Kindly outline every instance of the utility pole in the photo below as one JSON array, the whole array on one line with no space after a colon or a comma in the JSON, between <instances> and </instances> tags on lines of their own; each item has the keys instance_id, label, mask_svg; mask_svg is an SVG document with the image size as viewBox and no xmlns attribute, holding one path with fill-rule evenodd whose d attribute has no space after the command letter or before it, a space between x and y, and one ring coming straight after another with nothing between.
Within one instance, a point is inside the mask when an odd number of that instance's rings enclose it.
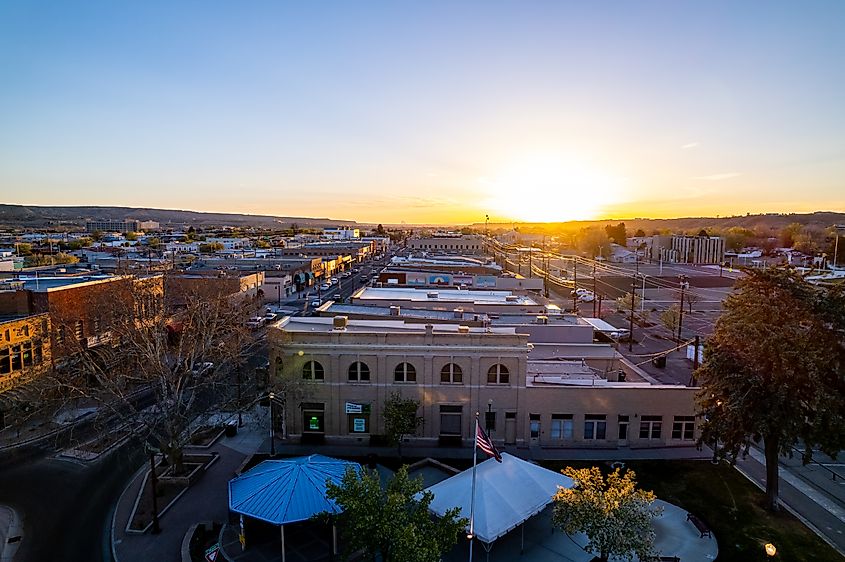
<instances>
[{"instance_id":1,"label":"utility pole","mask_svg":"<svg viewBox=\"0 0 845 562\"><path fill-rule=\"evenodd\" d=\"M573 311L577 316L577 293L574 291L577 290L577 256L573 256L573 283L574 287L572 295L573 299Z\"/></svg>"},{"instance_id":2,"label":"utility pole","mask_svg":"<svg viewBox=\"0 0 845 562\"><path fill-rule=\"evenodd\" d=\"M635 298L636 282L636 274L632 279L631 303L630 322L629 335L628 348L629 352L632 352L634 321Z\"/></svg>"},{"instance_id":3,"label":"utility pole","mask_svg":"<svg viewBox=\"0 0 845 562\"><path fill-rule=\"evenodd\" d=\"M683 318L684 302L685 289L689 286L686 275L682 274L683 275L679 275L681 292L680 293L680 299L679 320L677 340L679 344L681 340Z\"/></svg>"},{"instance_id":4,"label":"utility pole","mask_svg":"<svg viewBox=\"0 0 845 562\"><path fill-rule=\"evenodd\" d=\"M594 258L593 263L593 269L592 273L593 285L592 289L593 293L593 317L597 316L596 315L596 261Z\"/></svg>"}]
</instances>

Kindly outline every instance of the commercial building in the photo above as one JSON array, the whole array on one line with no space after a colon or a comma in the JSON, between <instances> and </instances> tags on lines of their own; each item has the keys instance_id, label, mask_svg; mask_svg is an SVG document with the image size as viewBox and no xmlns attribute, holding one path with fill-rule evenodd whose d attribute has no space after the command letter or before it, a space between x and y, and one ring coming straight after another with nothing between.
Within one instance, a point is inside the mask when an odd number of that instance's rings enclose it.
<instances>
[{"instance_id":1,"label":"commercial building","mask_svg":"<svg viewBox=\"0 0 845 562\"><path fill-rule=\"evenodd\" d=\"M458 235L454 236L439 236L408 239L407 247L412 250L419 250L428 252L447 253L462 253L479 254L484 252L484 243L485 237L481 235Z\"/></svg>"},{"instance_id":2,"label":"commercial building","mask_svg":"<svg viewBox=\"0 0 845 562\"><path fill-rule=\"evenodd\" d=\"M437 323L422 325L396 320L352 320L339 316L332 318L285 317L269 329L270 359L275 376L302 378L309 381L300 399L289 400L284 422L288 439L319 442L326 441L368 444L370 437L384 434L383 404L392 393L419 401L423 424L411 440L420 444L466 446L471 444L475 411L482 413L482 420L495 442L515 447L642 448L693 445L698 432L694 398L697 388L652 384L636 377L636 370L628 371L610 345L587 343L531 345L531 336L518 327L475 327ZM594 346L595 364L573 358Z\"/></svg>"},{"instance_id":3,"label":"commercial building","mask_svg":"<svg viewBox=\"0 0 845 562\"><path fill-rule=\"evenodd\" d=\"M256 271L248 272L192 269L190 273L179 273L167 275L164 281L164 292L166 304L170 307L181 307L186 305L189 299L209 299L229 297L257 298L263 296L263 288L265 276L264 271Z\"/></svg>"},{"instance_id":4,"label":"commercial building","mask_svg":"<svg viewBox=\"0 0 845 562\"><path fill-rule=\"evenodd\" d=\"M654 236L650 249L651 260L672 263L701 264L719 264L724 261L725 247L725 241L724 237L708 236L698 236L673 235L669 236Z\"/></svg>"},{"instance_id":5,"label":"commercial building","mask_svg":"<svg viewBox=\"0 0 845 562\"><path fill-rule=\"evenodd\" d=\"M514 294L510 291L482 290L465 290L449 288L427 289L388 287L364 287L352 295L350 300L354 304L385 306L397 306L410 309L453 310L460 308L468 312L495 314L544 314L546 307L531 296Z\"/></svg>"},{"instance_id":6,"label":"commercial building","mask_svg":"<svg viewBox=\"0 0 845 562\"><path fill-rule=\"evenodd\" d=\"M31 381L49 370L52 360L50 340L50 319L48 314L9 314L0 315L0 395L23 383ZM9 291L0 290L0 300ZM0 403L0 412L4 409Z\"/></svg>"},{"instance_id":7,"label":"commercial building","mask_svg":"<svg viewBox=\"0 0 845 562\"><path fill-rule=\"evenodd\" d=\"M359 229L346 226L342 227L328 227L323 229L323 237L334 240L343 240L356 239L360 238L360 233Z\"/></svg>"},{"instance_id":8,"label":"commercial building","mask_svg":"<svg viewBox=\"0 0 845 562\"><path fill-rule=\"evenodd\" d=\"M96 231L105 232L119 232L123 233L130 232L137 232L149 230L154 230L159 228L159 223L154 221L141 221L133 219L116 220L110 219L105 219L101 220L90 220L86 221L86 232L91 233Z\"/></svg>"}]
</instances>

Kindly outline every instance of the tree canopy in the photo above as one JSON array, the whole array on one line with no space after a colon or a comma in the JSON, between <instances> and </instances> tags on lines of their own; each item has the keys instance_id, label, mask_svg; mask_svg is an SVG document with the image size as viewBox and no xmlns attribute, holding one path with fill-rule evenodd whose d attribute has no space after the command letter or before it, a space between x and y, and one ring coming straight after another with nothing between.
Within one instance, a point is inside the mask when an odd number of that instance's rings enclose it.
<instances>
[{"instance_id":1,"label":"tree canopy","mask_svg":"<svg viewBox=\"0 0 845 562\"><path fill-rule=\"evenodd\" d=\"M398 392L394 392L386 399L384 404L383 415L385 427L385 433L389 442L398 447L399 454L401 458L401 442L405 435L413 435L424 419L416 414L420 405L419 401L409 398L403 398Z\"/></svg>"},{"instance_id":2,"label":"tree canopy","mask_svg":"<svg viewBox=\"0 0 845 562\"><path fill-rule=\"evenodd\" d=\"M636 475L631 469L622 474L618 468L605 479L598 467L579 469L568 467L561 472L575 481L574 488L560 488L554 497L554 524L568 534L584 532L590 540L584 549L606 561L611 556L632 560L635 554L643 561L654 554L653 543L655 535L651 520L660 515L662 509L652 505L655 499L654 493L636 488Z\"/></svg>"},{"instance_id":3,"label":"tree canopy","mask_svg":"<svg viewBox=\"0 0 845 562\"><path fill-rule=\"evenodd\" d=\"M805 463L811 459L814 446L831 455L841 450L845 441L845 352L842 345L845 326L845 301L841 289L824 289L809 284L796 272L787 268L747 269L735 292L726 299L723 312L706 344L704 362L695 375L701 382L699 405L708 418L704 425L702 439L710 444L718 439L722 444L719 454L735 460L740 451L762 441L767 464L767 507L777 510L778 484L777 462L779 454L791 455L794 447L802 447Z\"/></svg>"},{"instance_id":4,"label":"tree canopy","mask_svg":"<svg viewBox=\"0 0 845 562\"><path fill-rule=\"evenodd\" d=\"M422 478L409 479L407 468L403 466L383 488L378 473L374 471L357 472L348 468L339 485L329 481L327 487L327 497L335 501L343 511L341 532L344 538L347 555L362 549L366 558L386 562L438 562L444 553L456 543L458 535L467 525L467 519L458 517L459 508L450 509L442 518L433 518L428 510L434 495L423 489Z\"/></svg>"}]
</instances>

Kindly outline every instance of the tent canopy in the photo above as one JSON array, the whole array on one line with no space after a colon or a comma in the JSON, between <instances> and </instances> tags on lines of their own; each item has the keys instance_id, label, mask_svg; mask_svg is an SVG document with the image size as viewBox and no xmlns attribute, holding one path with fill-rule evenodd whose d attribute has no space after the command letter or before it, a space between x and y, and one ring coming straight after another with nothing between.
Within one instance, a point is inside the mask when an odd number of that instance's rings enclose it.
<instances>
[{"instance_id":1,"label":"tent canopy","mask_svg":"<svg viewBox=\"0 0 845 562\"><path fill-rule=\"evenodd\" d=\"M338 513L339 509L335 503L326 497L326 484L328 480L339 483L348 466L360 471L360 464L319 455L312 455L305 457L264 461L238 477L229 481L229 507L231 511L278 525L306 520L316 514L323 512Z\"/></svg>"},{"instance_id":2,"label":"tent canopy","mask_svg":"<svg viewBox=\"0 0 845 562\"><path fill-rule=\"evenodd\" d=\"M475 536L484 543L491 543L541 511L551 502L559 487L571 488L574 482L564 475L541 467L503 452L501 464L490 458L477 465L474 523ZM447 510L456 507L460 508L462 517L470 518L472 482L472 469L468 469L427 489L435 496L429 509L438 516L443 516Z\"/></svg>"}]
</instances>

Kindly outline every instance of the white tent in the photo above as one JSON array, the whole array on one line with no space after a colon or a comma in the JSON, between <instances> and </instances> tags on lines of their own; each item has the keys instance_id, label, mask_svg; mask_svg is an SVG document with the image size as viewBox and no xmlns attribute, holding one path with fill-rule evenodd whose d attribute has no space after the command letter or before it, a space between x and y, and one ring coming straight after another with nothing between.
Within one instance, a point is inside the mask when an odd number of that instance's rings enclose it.
<instances>
[{"instance_id":1,"label":"white tent","mask_svg":"<svg viewBox=\"0 0 845 562\"><path fill-rule=\"evenodd\" d=\"M564 475L541 467L503 452L501 464L491 457L477 465L474 523L475 537L488 545L540 512L551 502L559 487L573 487L573 481ZM435 495L429 509L438 516L443 516L448 509L458 507L461 511L460 516L470 518L472 479L471 468L426 489Z\"/></svg>"}]
</instances>

